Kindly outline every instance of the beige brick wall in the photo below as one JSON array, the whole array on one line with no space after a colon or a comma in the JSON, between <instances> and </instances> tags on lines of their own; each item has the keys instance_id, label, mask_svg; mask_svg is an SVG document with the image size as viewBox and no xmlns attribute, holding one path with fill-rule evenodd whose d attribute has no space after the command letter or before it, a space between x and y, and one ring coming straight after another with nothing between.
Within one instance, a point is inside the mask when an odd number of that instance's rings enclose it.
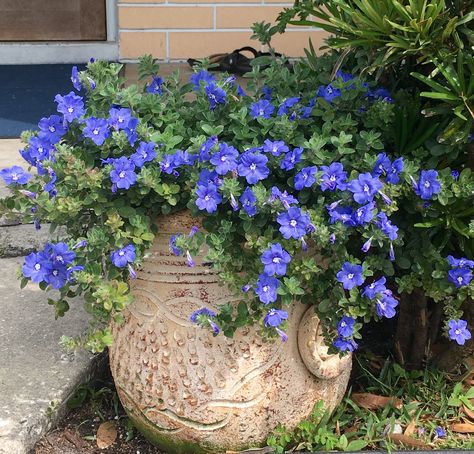
<instances>
[{"instance_id":1,"label":"beige brick wall","mask_svg":"<svg viewBox=\"0 0 474 454\"><path fill-rule=\"evenodd\" d=\"M200 58L214 53L229 52L237 48L249 45L259 50L259 42L250 40L252 23L262 21L273 22L283 8L292 5L276 0L119 0L118 4L120 56L122 61L135 61L141 54L150 53L157 58L169 61L184 60L188 58ZM316 49L321 46L325 35L323 31L306 28L290 27L287 32L274 38L274 47L279 51L291 57L303 56L310 37Z\"/></svg>"}]
</instances>

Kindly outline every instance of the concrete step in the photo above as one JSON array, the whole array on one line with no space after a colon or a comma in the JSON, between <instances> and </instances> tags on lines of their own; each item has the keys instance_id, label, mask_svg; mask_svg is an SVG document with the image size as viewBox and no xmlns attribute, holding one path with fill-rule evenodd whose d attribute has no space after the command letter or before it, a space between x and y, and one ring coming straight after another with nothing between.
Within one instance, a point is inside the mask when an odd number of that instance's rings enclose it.
<instances>
[{"instance_id":1,"label":"concrete step","mask_svg":"<svg viewBox=\"0 0 474 454\"><path fill-rule=\"evenodd\" d=\"M46 303L49 295L40 290L36 284L30 284L20 290L17 271L23 262L23 257L0 259L0 454L27 454L39 438L53 426L65 414L67 401L79 384L86 382L96 374L98 368L103 367L103 356L82 352L72 357L65 354L58 342L62 334L77 335L87 329L89 316L84 311L82 301L78 298L64 318L55 321L53 308Z\"/></svg>"}]
</instances>

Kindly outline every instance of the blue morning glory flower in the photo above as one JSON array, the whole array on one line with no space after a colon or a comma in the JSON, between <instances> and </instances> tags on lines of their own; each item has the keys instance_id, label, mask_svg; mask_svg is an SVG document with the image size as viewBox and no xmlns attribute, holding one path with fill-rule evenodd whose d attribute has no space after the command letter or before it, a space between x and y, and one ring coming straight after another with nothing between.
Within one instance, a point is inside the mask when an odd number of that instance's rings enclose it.
<instances>
[{"instance_id":1,"label":"blue morning glory flower","mask_svg":"<svg viewBox=\"0 0 474 454\"><path fill-rule=\"evenodd\" d=\"M262 86L261 91L263 95L263 98L267 100L271 100L272 96L273 89L270 87L266 86Z\"/></svg>"},{"instance_id":2,"label":"blue morning glory flower","mask_svg":"<svg viewBox=\"0 0 474 454\"><path fill-rule=\"evenodd\" d=\"M472 271L468 269L464 268L456 268L448 271L448 280L454 284L458 288L469 285L469 284L473 277Z\"/></svg>"},{"instance_id":3,"label":"blue morning glory flower","mask_svg":"<svg viewBox=\"0 0 474 454\"><path fill-rule=\"evenodd\" d=\"M129 244L112 252L110 257L113 265L119 268L123 268L127 266L128 263L133 263L136 258L136 253L135 248L133 244Z\"/></svg>"},{"instance_id":4,"label":"blue morning glory flower","mask_svg":"<svg viewBox=\"0 0 474 454\"><path fill-rule=\"evenodd\" d=\"M137 150L137 151L130 156L131 161L134 163L137 168L141 168L147 162L153 161L156 156L156 152L154 151L155 143L151 142L145 142L141 141Z\"/></svg>"},{"instance_id":5,"label":"blue morning glory flower","mask_svg":"<svg viewBox=\"0 0 474 454\"><path fill-rule=\"evenodd\" d=\"M372 244L373 238L374 237L370 237L363 245L361 249L362 252L367 253L370 249Z\"/></svg>"},{"instance_id":6,"label":"blue morning glory flower","mask_svg":"<svg viewBox=\"0 0 474 454\"><path fill-rule=\"evenodd\" d=\"M56 192L55 183L57 181L57 177L55 173L52 169L48 169L48 172L51 178L50 179L43 187L44 191L49 193L50 197L52 197L56 196L57 190Z\"/></svg>"},{"instance_id":7,"label":"blue morning glory flower","mask_svg":"<svg viewBox=\"0 0 474 454\"><path fill-rule=\"evenodd\" d=\"M215 80L215 76L209 73L208 71L204 70L200 70L199 72L195 73L193 73L190 77L190 81L193 85L194 90L198 91L199 89L200 91L200 83L202 80L206 84Z\"/></svg>"},{"instance_id":8,"label":"blue morning glory flower","mask_svg":"<svg viewBox=\"0 0 474 454\"><path fill-rule=\"evenodd\" d=\"M459 171L455 170L452 170L451 173L452 178L456 181L457 181L460 175Z\"/></svg>"},{"instance_id":9,"label":"blue morning glory flower","mask_svg":"<svg viewBox=\"0 0 474 454\"><path fill-rule=\"evenodd\" d=\"M287 191L281 192L278 187L274 186L271 189L271 196L270 196L268 201L269 203L273 203L276 199L280 200L285 209L289 209L292 204L297 204L299 203L297 199L288 193Z\"/></svg>"},{"instance_id":10,"label":"blue morning glory flower","mask_svg":"<svg viewBox=\"0 0 474 454\"><path fill-rule=\"evenodd\" d=\"M82 85L79 79L78 74L78 70L77 66L73 66L72 68L71 75L71 81L73 85L73 86L77 91L81 91L82 89Z\"/></svg>"},{"instance_id":11,"label":"blue morning glory flower","mask_svg":"<svg viewBox=\"0 0 474 454\"><path fill-rule=\"evenodd\" d=\"M217 107L218 104L225 104L226 100L226 92L214 82L210 81L204 88L205 92L209 101L210 109L213 110Z\"/></svg>"},{"instance_id":12,"label":"blue morning glory flower","mask_svg":"<svg viewBox=\"0 0 474 454\"><path fill-rule=\"evenodd\" d=\"M333 100L341 95L341 91L340 90L335 88L330 84L326 85L328 86L321 86L318 88L316 96L324 98L327 102L331 104Z\"/></svg>"},{"instance_id":13,"label":"blue morning glory flower","mask_svg":"<svg viewBox=\"0 0 474 454\"><path fill-rule=\"evenodd\" d=\"M398 227L392 224L390 220L388 218L385 213L381 212L377 215L378 220L377 223L377 227L392 241L393 241L398 238Z\"/></svg>"},{"instance_id":14,"label":"blue morning glory flower","mask_svg":"<svg viewBox=\"0 0 474 454\"><path fill-rule=\"evenodd\" d=\"M286 269L288 264L291 260L290 254L285 250L282 247L279 243L271 244L270 248L264 251L261 257L261 261L264 266L264 273L270 276L276 275L283 276L286 274Z\"/></svg>"},{"instance_id":15,"label":"blue morning glory flower","mask_svg":"<svg viewBox=\"0 0 474 454\"><path fill-rule=\"evenodd\" d=\"M388 173L391 167L391 162L386 153L380 153L377 157L377 159L372 172L374 176L380 176Z\"/></svg>"},{"instance_id":16,"label":"blue morning glory flower","mask_svg":"<svg viewBox=\"0 0 474 454\"><path fill-rule=\"evenodd\" d=\"M237 169L239 176L245 177L248 184L254 184L261 180L263 180L268 177L270 171L266 165L269 159L264 155L259 153L255 153L245 152L240 157L240 162Z\"/></svg>"},{"instance_id":17,"label":"blue morning glory flower","mask_svg":"<svg viewBox=\"0 0 474 454\"><path fill-rule=\"evenodd\" d=\"M421 170L420 177L418 182L414 188L416 194L423 200L428 200L432 199L433 195L440 193L441 186L437 178L438 174L436 170Z\"/></svg>"},{"instance_id":18,"label":"blue morning glory flower","mask_svg":"<svg viewBox=\"0 0 474 454\"><path fill-rule=\"evenodd\" d=\"M216 171L209 171L208 169L204 169L200 172L197 184L198 185L202 186L206 186L209 184L213 184L216 186L220 186L221 182L222 183Z\"/></svg>"},{"instance_id":19,"label":"blue morning glory flower","mask_svg":"<svg viewBox=\"0 0 474 454\"><path fill-rule=\"evenodd\" d=\"M395 159L391 165L391 166L386 176L386 182L392 184L398 184L400 180L399 175L403 170L404 168L404 164L403 159L404 158L400 157L396 159Z\"/></svg>"},{"instance_id":20,"label":"blue morning glory flower","mask_svg":"<svg viewBox=\"0 0 474 454\"><path fill-rule=\"evenodd\" d=\"M306 187L310 187L314 184L316 180L315 176L317 171L317 166L309 166L311 167L306 167L300 170L295 176L295 181L294 185L295 189L300 190Z\"/></svg>"},{"instance_id":21,"label":"blue morning glory flower","mask_svg":"<svg viewBox=\"0 0 474 454\"><path fill-rule=\"evenodd\" d=\"M442 427L438 426L435 429L435 436L438 438L445 438L446 436L446 432Z\"/></svg>"},{"instance_id":22,"label":"blue morning glory flower","mask_svg":"<svg viewBox=\"0 0 474 454\"><path fill-rule=\"evenodd\" d=\"M396 314L395 307L399 306L398 305L398 301L392 296L390 291L390 294L386 294L380 299L376 299L376 313L381 317L389 318L393 318Z\"/></svg>"},{"instance_id":23,"label":"blue morning glory flower","mask_svg":"<svg viewBox=\"0 0 474 454\"><path fill-rule=\"evenodd\" d=\"M53 264L58 265L68 265L72 263L75 259L76 255L73 251L69 250L69 248L67 244L63 242L59 242L55 244L50 243L46 245L45 250L50 255L50 259Z\"/></svg>"},{"instance_id":24,"label":"blue morning glory flower","mask_svg":"<svg viewBox=\"0 0 474 454\"><path fill-rule=\"evenodd\" d=\"M456 341L460 345L464 345L467 340L471 339L471 334L467 327L467 322L464 320L453 320L453 319L448 322L449 329L448 334L450 339Z\"/></svg>"},{"instance_id":25,"label":"blue morning glory flower","mask_svg":"<svg viewBox=\"0 0 474 454\"><path fill-rule=\"evenodd\" d=\"M386 278L382 276L381 278L373 282L369 285L365 286L363 291L362 291L361 295L368 298L369 299L374 299L377 295L378 294L382 294L387 290L385 286L386 280Z\"/></svg>"},{"instance_id":26,"label":"blue morning glory flower","mask_svg":"<svg viewBox=\"0 0 474 454\"><path fill-rule=\"evenodd\" d=\"M222 200L222 198L218 191L218 187L212 184L208 184L207 186L202 186L198 185L196 191L196 195L198 196L196 200L196 204L199 209L207 211L208 213L212 213L216 211L218 205Z\"/></svg>"},{"instance_id":27,"label":"blue morning glory flower","mask_svg":"<svg viewBox=\"0 0 474 454\"><path fill-rule=\"evenodd\" d=\"M167 154L163 156L161 161L159 165L162 172L163 172L170 175L174 173L177 168L178 168L180 163L175 153L173 154Z\"/></svg>"},{"instance_id":28,"label":"blue morning glory flower","mask_svg":"<svg viewBox=\"0 0 474 454\"><path fill-rule=\"evenodd\" d=\"M108 124L115 130L119 130L126 129L132 116L131 110L127 108L116 108L114 107L109 110L109 115Z\"/></svg>"},{"instance_id":29,"label":"blue morning glory flower","mask_svg":"<svg viewBox=\"0 0 474 454\"><path fill-rule=\"evenodd\" d=\"M351 207L345 207L337 206L332 209L328 206L328 212L330 216L330 224L334 224L336 222L342 222L344 226L353 227L357 224L356 223L353 217L353 211Z\"/></svg>"},{"instance_id":30,"label":"blue morning glory flower","mask_svg":"<svg viewBox=\"0 0 474 454\"><path fill-rule=\"evenodd\" d=\"M338 321L337 329L338 335L343 338L351 337L354 331L355 319L349 316L343 316L339 322Z\"/></svg>"},{"instance_id":31,"label":"blue morning glory flower","mask_svg":"<svg viewBox=\"0 0 474 454\"><path fill-rule=\"evenodd\" d=\"M258 295L261 302L266 305L273 302L277 301L277 289L279 288L280 284L279 280L274 277L269 276L265 274L261 274L258 280L256 285L255 292Z\"/></svg>"},{"instance_id":32,"label":"blue morning glory flower","mask_svg":"<svg viewBox=\"0 0 474 454\"><path fill-rule=\"evenodd\" d=\"M322 191L328 190L333 191L336 189L345 190L347 186L346 183L347 177L347 173L345 172L341 163L336 162L328 166L321 166L321 171L323 172L321 176L321 182L320 186Z\"/></svg>"},{"instance_id":33,"label":"blue morning glory flower","mask_svg":"<svg viewBox=\"0 0 474 454\"><path fill-rule=\"evenodd\" d=\"M286 145L284 141L272 141L268 139L266 139L263 144L263 152L272 154L274 156L278 156L282 154L287 153L289 150L288 146Z\"/></svg>"},{"instance_id":34,"label":"blue morning glory flower","mask_svg":"<svg viewBox=\"0 0 474 454\"><path fill-rule=\"evenodd\" d=\"M44 281L45 277L49 273L51 269L51 265L49 261L48 256L43 252L41 251L37 253L33 252L26 256L22 268L22 272L24 276L30 278L32 282L37 283Z\"/></svg>"},{"instance_id":35,"label":"blue morning glory flower","mask_svg":"<svg viewBox=\"0 0 474 454\"><path fill-rule=\"evenodd\" d=\"M85 120L85 126L83 130L83 135L86 137L91 139L98 146L102 145L110 134L109 126L106 119L100 118L90 117Z\"/></svg>"},{"instance_id":36,"label":"blue morning glory flower","mask_svg":"<svg viewBox=\"0 0 474 454\"><path fill-rule=\"evenodd\" d=\"M220 175L224 175L231 171L236 170L237 166L237 159L239 152L234 147L224 143L219 144L219 150L212 156L210 160L211 164L216 166L215 171Z\"/></svg>"},{"instance_id":37,"label":"blue morning glory flower","mask_svg":"<svg viewBox=\"0 0 474 454\"><path fill-rule=\"evenodd\" d=\"M288 113L289 109L299 102L300 98L298 97L292 97L284 100L280 105L277 112L277 115L281 116Z\"/></svg>"},{"instance_id":38,"label":"blue morning glory flower","mask_svg":"<svg viewBox=\"0 0 474 454\"><path fill-rule=\"evenodd\" d=\"M280 168L287 171L293 169L297 163L301 162L301 156L303 152L303 148L297 147L298 148L294 148L291 152L286 153L285 156L280 165Z\"/></svg>"},{"instance_id":39,"label":"blue morning glory flower","mask_svg":"<svg viewBox=\"0 0 474 454\"><path fill-rule=\"evenodd\" d=\"M137 176L134 171L135 165L125 157L121 157L114 160L113 164L113 168L110 172L110 178L115 187L121 189L128 189L136 182Z\"/></svg>"},{"instance_id":40,"label":"blue morning glory flower","mask_svg":"<svg viewBox=\"0 0 474 454\"><path fill-rule=\"evenodd\" d=\"M52 288L57 289L63 288L68 279L68 273L66 267L52 264L50 268L44 278L44 280L47 284L52 286Z\"/></svg>"},{"instance_id":41,"label":"blue morning glory flower","mask_svg":"<svg viewBox=\"0 0 474 454\"><path fill-rule=\"evenodd\" d=\"M271 102L265 99L263 99L258 101L251 104L250 107L250 114L252 118L256 118L261 117L265 119L269 119L273 113L275 109Z\"/></svg>"},{"instance_id":42,"label":"blue morning glory flower","mask_svg":"<svg viewBox=\"0 0 474 454\"><path fill-rule=\"evenodd\" d=\"M360 265L351 264L350 262L345 262L342 266L341 270L337 273L336 277L338 281L342 283L344 289L349 290L364 283L365 279L362 274L362 266Z\"/></svg>"},{"instance_id":43,"label":"blue morning glory flower","mask_svg":"<svg viewBox=\"0 0 474 454\"><path fill-rule=\"evenodd\" d=\"M195 311L191 314L190 319L193 323L197 323L200 316L209 317L215 317L216 313L213 311L207 308L202 308Z\"/></svg>"},{"instance_id":44,"label":"blue morning glory flower","mask_svg":"<svg viewBox=\"0 0 474 454\"><path fill-rule=\"evenodd\" d=\"M174 235L171 235L170 238L169 245L169 249L171 253L176 256L180 256L182 253L181 249L176 245L176 241L181 235L182 234L178 234Z\"/></svg>"},{"instance_id":45,"label":"blue morning glory flower","mask_svg":"<svg viewBox=\"0 0 474 454\"><path fill-rule=\"evenodd\" d=\"M333 342L333 345L341 351L345 351L352 352L358 348L358 344L351 338L345 339L347 338L343 338L339 337Z\"/></svg>"},{"instance_id":46,"label":"blue morning glory flower","mask_svg":"<svg viewBox=\"0 0 474 454\"><path fill-rule=\"evenodd\" d=\"M249 217L253 217L256 213L257 212L256 203L256 198L251 188L247 187L239 199L240 203L241 202L243 209Z\"/></svg>"},{"instance_id":47,"label":"blue morning glory flower","mask_svg":"<svg viewBox=\"0 0 474 454\"><path fill-rule=\"evenodd\" d=\"M360 207L354 211L352 217L356 225L365 225L373 219L375 208L375 202L369 202L369 203Z\"/></svg>"},{"instance_id":48,"label":"blue morning glory flower","mask_svg":"<svg viewBox=\"0 0 474 454\"><path fill-rule=\"evenodd\" d=\"M463 257L459 259L454 258L452 255L448 255L446 259L451 266L455 268L463 268L474 269L474 261L468 259Z\"/></svg>"},{"instance_id":49,"label":"blue morning glory flower","mask_svg":"<svg viewBox=\"0 0 474 454\"><path fill-rule=\"evenodd\" d=\"M350 181L347 186L347 189L353 193L353 197L356 202L360 204L371 202L376 194L377 194L382 187L382 183L380 181L377 177L373 177L370 173L364 173L359 175L357 179Z\"/></svg>"},{"instance_id":50,"label":"blue morning glory flower","mask_svg":"<svg viewBox=\"0 0 474 454\"><path fill-rule=\"evenodd\" d=\"M390 93L387 89L383 88L376 88L378 89L368 91L367 96L369 100L374 101L379 100L388 103L393 103L393 100Z\"/></svg>"},{"instance_id":51,"label":"blue morning glory flower","mask_svg":"<svg viewBox=\"0 0 474 454\"><path fill-rule=\"evenodd\" d=\"M54 154L56 150L54 146L48 141L44 139L38 137L32 136L29 140L29 153L30 157L34 159L36 163L46 160L50 159Z\"/></svg>"},{"instance_id":52,"label":"blue morning glory flower","mask_svg":"<svg viewBox=\"0 0 474 454\"><path fill-rule=\"evenodd\" d=\"M11 185L15 184L20 185L26 184L32 177L32 175L26 172L19 166L13 166L10 168L5 168L0 171L0 176L4 181L6 185Z\"/></svg>"},{"instance_id":53,"label":"blue morning glory flower","mask_svg":"<svg viewBox=\"0 0 474 454\"><path fill-rule=\"evenodd\" d=\"M136 128L138 124L138 119L133 117L129 120L127 127L123 130L129 142L129 144L133 146L137 139L137 137Z\"/></svg>"},{"instance_id":54,"label":"blue morning glory flower","mask_svg":"<svg viewBox=\"0 0 474 454\"><path fill-rule=\"evenodd\" d=\"M39 121L38 126L40 130L39 135L40 139L46 140L51 144L55 144L59 142L63 135L66 133L67 129L64 125L62 119L57 115L52 115L49 117L44 117Z\"/></svg>"},{"instance_id":55,"label":"blue morning glory flower","mask_svg":"<svg viewBox=\"0 0 474 454\"><path fill-rule=\"evenodd\" d=\"M180 166L192 166L197 159L198 159L198 155L196 154L191 153L187 150L177 150L175 153L175 160L177 165Z\"/></svg>"},{"instance_id":56,"label":"blue morning glory flower","mask_svg":"<svg viewBox=\"0 0 474 454\"><path fill-rule=\"evenodd\" d=\"M57 94L55 97L55 102L58 104L57 109L58 112L63 114L65 121L69 123L76 119L78 119L83 116L85 112L83 98L79 96L75 95L75 93L71 91L70 93L64 96Z\"/></svg>"},{"instance_id":57,"label":"blue morning glory flower","mask_svg":"<svg viewBox=\"0 0 474 454\"><path fill-rule=\"evenodd\" d=\"M164 82L162 78L156 75L155 74L152 78L152 82L151 83L147 85L146 90L147 93L152 94L162 95L163 91L162 88L163 82Z\"/></svg>"},{"instance_id":58,"label":"blue morning glory flower","mask_svg":"<svg viewBox=\"0 0 474 454\"><path fill-rule=\"evenodd\" d=\"M291 207L286 212L278 214L277 221L280 225L279 231L285 239L291 239L289 238L299 239L303 237L306 233L306 229L310 223L310 219L308 214L302 212L300 208L295 207Z\"/></svg>"},{"instance_id":59,"label":"blue morning glory flower","mask_svg":"<svg viewBox=\"0 0 474 454\"><path fill-rule=\"evenodd\" d=\"M288 315L287 311L283 310L275 309L271 308L267 313L264 318L264 323L266 327L277 327L281 324L286 320L288 319Z\"/></svg>"},{"instance_id":60,"label":"blue morning glory flower","mask_svg":"<svg viewBox=\"0 0 474 454\"><path fill-rule=\"evenodd\" d=\"M210 158L210 152L214 146L218 143L218 139L217 136L211 136L210 138L206 139L206 140L201 146L199 150L199 159L201 162L208 161Z\"/></svg>"}]
</instances>

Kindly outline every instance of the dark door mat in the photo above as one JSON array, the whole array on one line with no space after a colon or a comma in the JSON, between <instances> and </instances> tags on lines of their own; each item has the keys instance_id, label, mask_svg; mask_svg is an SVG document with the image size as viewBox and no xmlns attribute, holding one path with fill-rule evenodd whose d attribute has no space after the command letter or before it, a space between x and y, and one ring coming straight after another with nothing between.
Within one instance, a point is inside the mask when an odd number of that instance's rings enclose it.
<instances>
[{"instance_id":1,"label":"dark door mat","mask_svg":"<svg viewBox=\"0 0 474 454\"><path fill-rule=\"evenodd\" d=\"M19 137L20 133L27 129L36 129L38 121L44 116L48 116L56 112L56 105L54 98L56 94L68 94L73 88L70 78L73 64L43 64L41 65L0 65L0 138L6 138ZM79 70L85 69L85 65L77 65Z\"/></svg>"}]
</instances>

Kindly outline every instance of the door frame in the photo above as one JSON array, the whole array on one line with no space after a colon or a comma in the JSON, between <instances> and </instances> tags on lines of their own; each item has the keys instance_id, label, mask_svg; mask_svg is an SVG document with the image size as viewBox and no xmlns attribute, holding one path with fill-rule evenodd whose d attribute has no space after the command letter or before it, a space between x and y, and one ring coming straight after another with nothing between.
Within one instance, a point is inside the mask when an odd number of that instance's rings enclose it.
<instances>
[{"instance_id":1,"label":"door frame","mask_svg":"<svg viewBox=\"0 0 474 454\"><path fill-rule=\"evenodd\" d=\"M106 0L106 29L107 37L106 41L85 42L61 42L0 42L0 65L5 64L18 64L85 63L92 57L96 59L113 61L117 61L119 56L118 41L117 0Z\"/></svg>"}]
</instances>

